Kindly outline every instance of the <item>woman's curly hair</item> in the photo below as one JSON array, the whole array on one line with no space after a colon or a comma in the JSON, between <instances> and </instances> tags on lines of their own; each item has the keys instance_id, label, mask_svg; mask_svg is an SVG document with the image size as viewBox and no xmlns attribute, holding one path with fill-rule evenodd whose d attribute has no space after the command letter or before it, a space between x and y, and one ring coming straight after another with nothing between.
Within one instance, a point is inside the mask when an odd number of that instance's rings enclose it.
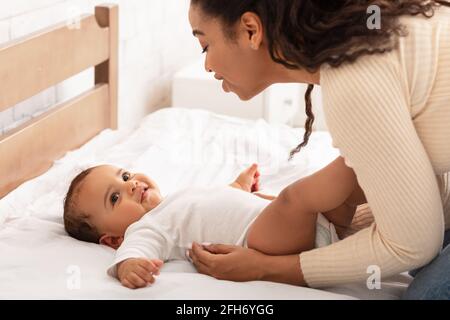
<instances>
[{"instance_id":1,"label":"woman's curly hair","mask_svg":"<svg viewBox=\"0 0 450 320\"><path fill-rule=\"evenodd\" d=\"M191 4L200 6L203 12L212 17L220 19L223 24L226 35L231 39L235 37L234 27L245 12L253 12L259 16L263 24L271 58L276 62L290 69L305 69L313 74L324 64L328 64L333 67L337 67L344 63L351 63L361 56L388 52L396 48L398 36L407 36L407 31L399 22L399 17L405 15L421 15L431 18L434 14L434 9L441 5L450 6L450 2L434 0L256 0L191 0ZM307 144L312 131L314 116L312 111L311 96L314 86L310 83L305 95L307 117L305 128L304 141L293 150L290 155L290 159ZM372 13L368 13L368 8L374 5L379 7L381 14L381 29L368 29L367 22Z\"/></svg>"}]
</instances>

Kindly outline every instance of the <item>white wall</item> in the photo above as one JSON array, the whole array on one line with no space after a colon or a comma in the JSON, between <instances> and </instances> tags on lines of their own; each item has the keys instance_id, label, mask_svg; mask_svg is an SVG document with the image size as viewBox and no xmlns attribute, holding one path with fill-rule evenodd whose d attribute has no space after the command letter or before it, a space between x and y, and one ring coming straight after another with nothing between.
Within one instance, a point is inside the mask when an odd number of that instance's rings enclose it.
<instances>
[{"instance_id":1,"label":"white wall","mask_svg":"<svg viewBox=\"0 0 450 320\"><path fill-rule=\"evenodd\" d=\"M106 2L119 4L120 15L119 90L119 125L135 125L145 115L162 107L170 105L171 80L174 73L183 66L199 58L201 49L192 34L188 21L189 0L44 0L0 0L0 44L12 40L53 24L70 19L75 15L94 12L95 5ZM93 84L93 71L89 70L12 108L0 113L0 134L44 111L50 106L74 96Z\"/></svg>"}]
</instances>

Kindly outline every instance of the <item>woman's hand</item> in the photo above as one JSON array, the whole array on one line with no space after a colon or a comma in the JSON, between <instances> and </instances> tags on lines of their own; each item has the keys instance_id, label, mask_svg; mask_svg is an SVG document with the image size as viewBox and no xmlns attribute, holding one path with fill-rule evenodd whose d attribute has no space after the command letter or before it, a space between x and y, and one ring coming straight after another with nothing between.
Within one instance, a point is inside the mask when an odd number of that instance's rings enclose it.
<instances>
[{"instance_id":1,"label":"woman's hand","mask_svg":"<svg viewBox=\"0 0 450 320\"><path fill-rule=\"evenodd\" d=\"M282 256L271 256L265 255L255 250L237 246L216 244L204 246L194 243L191 250L189 250L189 255L198 271L203 274L208 275L220 280L226 280L239 282L260 280L291 284L295 285L306 286L301 269L298 255Z\"/></svg>"},{"instance_id":2,"label":"woman's hand","mask_svg":"<svg viewBox=\"0 0 450 320\"><path fill-rule=\"evenodd\" d=\"M237 246L217 244L214 245L202 246L193 242L192 250L189 251L189 255L198 271L203 274L209 275L220 280L227 280L240 282L245 281L261 280L263 276L260 268L264 255L255 250L245 248Z\"/></svg>"}]
</instances>

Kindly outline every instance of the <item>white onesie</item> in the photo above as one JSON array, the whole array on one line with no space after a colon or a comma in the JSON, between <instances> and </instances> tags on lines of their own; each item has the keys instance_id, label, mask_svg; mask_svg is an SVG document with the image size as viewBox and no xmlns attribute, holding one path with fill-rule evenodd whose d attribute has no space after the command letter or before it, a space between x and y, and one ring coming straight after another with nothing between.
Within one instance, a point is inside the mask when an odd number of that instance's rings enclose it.
<instances>
[{"instance_id":1,"label":"white onesie","mask_svg":"<svg viewBox=\"0 0 450 320\"><path fill-rule=\"evenodd\" d=\"M122 261L131 258L139 258L143 257L151 259L172 260L188 260L186 253L191 247L193 242L202 243L218 243L238 245L242 246L246 244L247 231L255 219L270 202L247 192L226 186L211 188L189 188L174 193L165 198L159 205L136 222L129 226L125 234L124 241L116 253L113 264L108 268L108 274L116 277L116 265ZM338 240L334 227L320 214L317 225L316 247L320 247Z\"/></svg>"}]
</instances>

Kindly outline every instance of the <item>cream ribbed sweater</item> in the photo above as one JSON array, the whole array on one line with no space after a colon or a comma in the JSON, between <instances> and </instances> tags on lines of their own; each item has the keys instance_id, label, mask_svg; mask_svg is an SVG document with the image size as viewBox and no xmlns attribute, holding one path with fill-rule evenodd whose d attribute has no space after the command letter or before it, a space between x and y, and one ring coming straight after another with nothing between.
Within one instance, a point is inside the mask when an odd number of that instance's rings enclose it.
<instances>
[{"instance_id":1,"label":"cream ribbed sweater","mask_svg":"<svg viewBox=\"0 0 450 320\"><path fill-rule=\"evenodd\" d=\"M369 276L367 270L370 265L380 266L382 279L420 266L431 260L441 250L444 228L444 213L439 185L443 174L450 171L450 9L442 7L431 20L424 17L402 17L401 22L408 27L408 36L399 39L399 48L383 55L365 56L353 63L336 68L325 66L321 68L321 82L325 117L335 146L339 149L348 166L353 167L376 221L371 226L331 246L302 253L300 257L301 266L306 282L312 287L321 287L345 283L366 281Z\"/></svg>"}]
</instances>

